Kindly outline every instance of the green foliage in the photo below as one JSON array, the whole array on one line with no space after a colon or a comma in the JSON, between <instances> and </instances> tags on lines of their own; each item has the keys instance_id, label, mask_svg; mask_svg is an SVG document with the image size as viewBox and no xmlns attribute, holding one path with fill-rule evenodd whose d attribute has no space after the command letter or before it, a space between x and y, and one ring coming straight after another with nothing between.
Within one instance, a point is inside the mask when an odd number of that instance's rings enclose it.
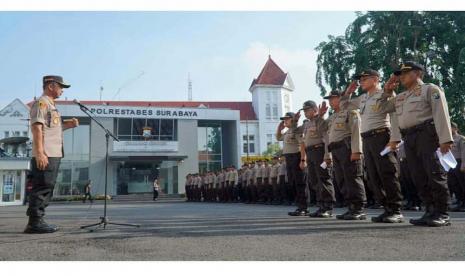
<instances>
[{"instance_id":1,"label":"green foliage","mask_svg":"<svg viewBox=\"0 0 465 276\"><path fill-rule=\"evenodd\" d=\"M277 143L273 143L269 145L268 144L267 150L262 153L263 156L266 157L272 157L277 155L281 155L282 154L282 150L279 144Z\"/></svg>"},{"instance_id":2,"label":"green foliage","mask_svg":"<svg viewBox=\"0 0 465 276\"><path fill-rule=\"evenodd\" d=\"M465 12L418 12L412 11L404 12L374 11L363 13L357 13L357 17L347 28L343 36L328 36L328 41L321 42L316 48L318 52L316 82L320 89L321 96L327 94L329 89L339 89L344 90L353 74L367 68L379 70L385 81L403 60L414 60L424 65L427 70L424 81L437 84L443 88L447 97L452 120L458 123L461 129L465 130L464 110L465 104L465 95L462 91L465 87Z\"/></svg>"}]
</instances>

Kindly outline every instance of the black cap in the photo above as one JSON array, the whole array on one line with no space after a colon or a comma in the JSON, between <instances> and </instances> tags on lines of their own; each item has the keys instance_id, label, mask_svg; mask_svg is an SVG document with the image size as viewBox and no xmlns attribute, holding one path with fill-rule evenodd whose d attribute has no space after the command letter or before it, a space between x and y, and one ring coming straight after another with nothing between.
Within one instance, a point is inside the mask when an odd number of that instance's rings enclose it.
<instances>
[{"instance_id":1,"label":"black cap","mask_svg":"<svg viewBox=\"0 0 465 276\"><path fill-rule=\"evenodd\" d=\"M284 120L290 118L294 118L295 114L294 112L288 112L282 117L280 117L280 120Z\"/></svg>"},{"instance_id":2,"label":"black cap","mask_svg":"<svg viewBox=\"0 0 465 276\"><path fill-rule=\"evenodd\" d=\"M353 79L358 80L359 80L363 77L369 76L373 76L380 77L380 75L378 71L371 69L365 69L360 73L353 76Z\"/></svg>"},{"instance_id":3,"label":"black cap","mask_svg":"<svg viewBox=\"0 0 465 276\"><path fill-rule=\"evenodd\" d=\"M334 90L330 92L329 95L328 95L322 98L326 99L330 99L332 97L339 97L343 94L338 90Z\"/></svg>"},{"instance_id":4,"label":"black cap","mask_svg":"<svg viewBox=\"0 0 465 276\"><path fill-rule=\"evenodd\" d=\"M70 86L70 85L65 83L62 76L50 75L48 75L43 77L43 84L46 84L52 82L58 83L61 87L65 88L69 88Z\"/></svg>"},{"instance_id":5,"label":"black cap","mask_svg":"<svg viewBox=\"0 0 465 276\"><path fill-rule=\"evenodd\" d=\"M409 72L407 71L417 70L424 71L424 67L420 64L413 61L407 61L403 63L402 64L398 70L394 71L394 75L399 75L403 72Z\"/></svg>"},{"instance_id":6,"label":"black cap","mask_svg":"<svg viewBox=\"0 0 465 276\"><path fill-rule=\"evenodd\" d=\"M313 108L317 108L317 104L313 101L310 100L305 102L304 101L302 109L304 110L306 109Z\"/></svg>"},{"instance_id":7,"label":"black cap","mask_svg":"<svg viewBox=\"0 0 465 276\"><path fill-rule=\"evenodd\" d=\"M458 129L458 125L454 122L451 122L451 127L454 128Z\"/></svg>"}]
</instances>

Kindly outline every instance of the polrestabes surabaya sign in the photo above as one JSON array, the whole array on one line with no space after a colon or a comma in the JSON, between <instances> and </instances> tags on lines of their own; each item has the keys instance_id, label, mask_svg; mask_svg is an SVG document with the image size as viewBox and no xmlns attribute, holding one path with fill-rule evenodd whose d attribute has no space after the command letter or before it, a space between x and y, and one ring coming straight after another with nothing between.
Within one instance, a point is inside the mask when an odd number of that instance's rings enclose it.
<instances>
[{"instance_id":1,"label":"polrestabes surabaya sign","mask_svg":"<svg viewBox=\"0 0 465 276\"><path fill-rule=\"evenodd\" d=\"M224 109L212 109L204 107L198 108L180 108L158 107L154 106L146 107L120 106L92 105L88 105L89 110L97 117L126 118L154 118L177 119L200 120L239 120L240 116L240 112L238 110ZM68 103L65 104L57 102L57 106L62 116L87 116L76 105Z\"/></svg>"}]
</instances>

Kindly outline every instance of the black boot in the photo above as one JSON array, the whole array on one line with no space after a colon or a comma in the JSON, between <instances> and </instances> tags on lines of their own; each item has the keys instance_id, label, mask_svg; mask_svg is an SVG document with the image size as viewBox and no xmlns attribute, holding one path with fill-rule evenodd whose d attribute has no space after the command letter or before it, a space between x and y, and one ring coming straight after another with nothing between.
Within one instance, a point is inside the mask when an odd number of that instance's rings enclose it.
<instances>
[{"instance_id":1,"label":"black boot","mask_svg":"<svg viewBox=\"0 0 465 276\"><path fill-rule=\"evenodd\" d=\"M322 211L322 210L321 206L319 209L314 212L310 213L309 216L310 217L319 217L319 215Z\"/></svg>"},{"instance_id":2,"label":"black boot","mask_svg":"<svg viewBox=\"0 0 465 276\"><path fill-rule=\"evenodd\" d=\"M351 206L349 214L348 214L344 216L344 220L366 220L367 216L365 212L362 204L353 204Z\"/></svg>"},{"instance_id":3,"label":"black boot","mask_svg":"<svg viewBox=\"0 0 465 276\"><path fill-rule=\"evenodd\" d=\"M336 215L336 219L338 219L343 220L347 214L348 215L349 215L351 211L349 210L347 211L346 212L342 214Z\"/></svg>"},{"instance_id":4,"label":"black boot","mask_svg":"<svg viewBox=\"0 0 465 276\"><path fill-rule=\"evenodd\" d=\"M373 217L372 216L371 221L375 223L380 223L384 222L384 218L390 215L389 214L389 213L386 209L383 213L375 217Z\"/></svg>"},{"instance_id":5,"label":"black boot","mask_svg":"<svg viewBox=\"0 0 465 276\"><path fill-rule=\"evenodd\" d=\"M401 223L405 221L404 218L404 217L401 212L401 208L400 207L396 207L394 208L390 208L389 211L388 215L383 218L383 222L386 223Z\"/></svg>"},{"instance_id":6,"label":"black boot","mask_svg":"<svg viewBox=\"0 0 465 276\"><path fill-rule=\"evenodd\" d=\"M291 216L306 216L308 215L308 211L306 210L297 209L293 212L289 212L288 215Z\"/></svg>"},{"instance_id":7,"label":"black boot","mask_svg":"<svg viewBox=\"0 0 465 276\"><path fill-rule=\"evenodd\" d=\"M428 220L427 218L427 225L432 227L436 227L447 226L451 225L449 215L446 213L436 212L430 216Z\"/></svg>"},{"instance_id":8,"label":"black boot","mask_svg":"<svg viewBox=\"0 0 465 276\"><path fill-rule=\"evenodd\" d=\"M410 223L416 226L427 226L429 220L433 214L433 211L432 206L426 206L426 211L423 215L423 216L417 219L410 219Z\"/></svg>"},{"instance_id":9,"label":"black boot","mask_svg":"<svg viewBox=\"0 0 465 276\"><path fill-rule=\"evenodd\" d=\"M24 232L24 233L35 234L52 233L57 232L59 228L55 225L48 224L44 221L42 217L29 217L29 221Z\"/></svg>"}]
</instances>

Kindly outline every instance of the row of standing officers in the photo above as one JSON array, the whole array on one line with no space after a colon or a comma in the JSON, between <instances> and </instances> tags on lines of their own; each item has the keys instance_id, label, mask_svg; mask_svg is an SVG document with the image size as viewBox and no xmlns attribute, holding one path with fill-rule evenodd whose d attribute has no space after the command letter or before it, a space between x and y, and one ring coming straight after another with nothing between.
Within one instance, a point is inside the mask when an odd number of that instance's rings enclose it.
<instances>
[{"instance_id":1,"label":"row of standing officers","mask_svg":"<svg viewBox=\"0 0 465 276\"><path fill-rule=\"evenodd\" d=\"M363 178L365 169L370 187L376 199L384 208L384 212L370 219L377 223L404 223L404 217L401 211L403 198L399 178L399 164L397 150L402 144L405 164L408 168L408 175L425 207L424 214L419 218L410 220L411 224L419 226L446 226L451 224L448 212L449 186L465 190L463 173L465 169L461 162L465 149L463 137L457 134L456 127L450 120L445 94L437 85L422 82L425 68L416 62L408 61L402 64L381 88L380 73L369 68L354 76L353 80L344 92L333 90L324 99L328 100L333 114L324 119L329 108L324 100L320 105L308 100L297 113L289 112L283 116L276 132L277 139L283 142L283 160L274 159L272 165L244 165L241 169L241 185L238 187L239 175L233 166L215 176L211 172L206 183L198 183L203 179L196 175L188 177L188 198L198 201L203 189L208 201L218 197L222 201L234 201L240 199L239 190L248 202L261 201L270 202L294 199L297 209L288 215L331 218L335 201L335 181L347 205L346 213L336 215L336 219L351 220L367 220L365 209L367 198ZM449 185L447 171L441 166L438 153L445 154L452 150L459 164L456 169L449 172ZM308 190L304 175L308 177L308 182L316 193L318 211L308 213ZM463 204L463 191L452 191ZM304 124L298 125L301 110L306 119ZM364 92L358 97L353 96L358 87ZM398 94L394 93L400 83L404 90ZM287 181L279 181L286 175Z\"/></svg>"}]
</instances>

